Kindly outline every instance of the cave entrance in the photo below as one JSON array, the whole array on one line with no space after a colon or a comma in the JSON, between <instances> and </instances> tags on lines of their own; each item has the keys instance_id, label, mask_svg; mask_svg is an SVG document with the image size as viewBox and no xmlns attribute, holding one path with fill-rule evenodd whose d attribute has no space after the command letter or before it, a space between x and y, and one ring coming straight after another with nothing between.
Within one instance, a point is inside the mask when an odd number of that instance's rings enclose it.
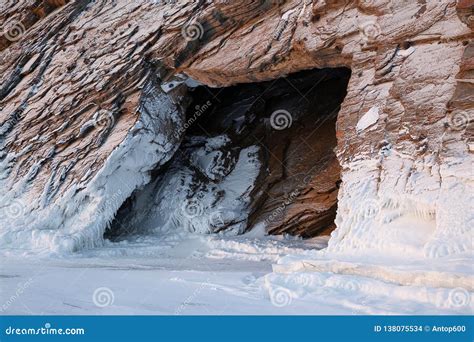
<instances>
[{"instance_id":1,"label":"cave entrance","mask_svg":"<svg viewBox=\"0 0 474 342\"><path fill-rule=\"evenodd\" d=\"M349 68L330 68L297 72L285 77L270 81L238 85L226 88L199 87L190 92L192 103L188 110L187 119L194 122L187 132L187 136L201 136L214 137L224 135L228 136L232 146L240 149L255 145L259 147L259 158L262 164L251 195L250 209L247 227L253 227L264 224L268 233L298 235L306 238L321 235L328 235L335 227L335 219L337 207L337 195L340 183L340 166L335 154L337 114L345 97L351 72Z\"/></svg>"},{"instance_id":2,"label":"cave entrance","mask_svg":"<svg viewBox=\"0 0 474 342\"><path fill-rule=\"evenodd\" d=\"M177 152L167 166L157 172L152 183L132 196L120 209L115 220L105 234L106 239L116 240L138 230L164 233L183 228L191 232L240 234L249 230L264 227L269 234L289 234L306 238L330 233L335 227L334 223L337 207L337 195L340 183L340 167L335 154L337 114L346 94L348 81L351 73L347 67L302 71L275 80L237 85L223 88L213 88L202 86L188 89L186 100L188 105L184 127L185 136Z\"/></svg>"}]
</instances>

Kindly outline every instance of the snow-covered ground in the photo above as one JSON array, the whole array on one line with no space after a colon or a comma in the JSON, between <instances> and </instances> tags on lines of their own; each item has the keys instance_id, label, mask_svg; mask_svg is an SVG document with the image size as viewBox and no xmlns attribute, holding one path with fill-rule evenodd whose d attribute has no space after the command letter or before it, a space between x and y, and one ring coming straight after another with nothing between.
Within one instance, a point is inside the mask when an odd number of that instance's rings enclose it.
<instances>
[{"instance_id":1,"label":"snow-covered ground","mask_svg":"<svg viewBox=\"0 0 474 342\"><path fill-rule=\"evenodd\" d=\"M149 237L144 236L132 240L115 243L107 242L104 247L69 255L43 257L22 255L20 251L4 253L0 274L1 286L0 300L2 314L163 314L176 315L199 314L463 314L473 314L471 265L466 269L450 268L448 263L433 268L432 272L426 271L426 264L418 270L417 263L401 265L388 269L383 260L372 260L361 265L355 260L335 260L321 250L327 245L328 236L304 241L290 238L261 236L258 231L237 237L200 236L187 234ZM465 265L473 264L470 260L461 263Z\"/></svg>"}]
</instances>

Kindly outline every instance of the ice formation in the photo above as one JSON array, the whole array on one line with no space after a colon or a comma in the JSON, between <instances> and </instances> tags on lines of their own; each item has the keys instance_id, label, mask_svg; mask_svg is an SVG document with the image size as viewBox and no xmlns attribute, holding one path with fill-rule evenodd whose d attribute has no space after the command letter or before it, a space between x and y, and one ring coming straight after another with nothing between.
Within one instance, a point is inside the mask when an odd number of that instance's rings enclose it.
<instances>
[{"instance_id":1,"label":"ice formation","mask_svg":"<svg viewBox=\"0 0 474 342\"><path fill-rule=\"evenodd\" d=\"M379 117L378 107L372 107L371 109L360 118L356 126L357 131L362 131L376 123L378 121Z\"/></svg>"},{"instance_id":2,"label":"ice formation","mask_svg":"<svg viewBox=\"0 0 474 342\"><path fill-rule=\"evenodd\" d=\"M123 218L118 218L118 235L123 227L135 227L139 234L158 234L179 232L214 233L236 234L243 233L247 227L247 220L250 208L250 196L260 169L260 163L258 159L258 147L252 146L240 149L227 148L231 141L226 135L211 138L196 136L190 137L185 144L186 148L180 151L166 172L139 192L133 198L131 212Z\"/></svg>"},{"instance_id":3,"label":"ice formation","mask_svg":"<svg viewBox=\"0 0 474 342\"><path fill-rule=\"evenodd\" d=\"M343 174L343 188L339 195L338 215L336 219L337 228L332 234L329 244L328 251L344 253L354 253L368 255L379 255L424 259L464 254L469 257L472 252L472 223L473 217L472 204L473 182L465 163L454 164L452 170L448 167L439 170L427 160L424 164L403 158L394 152L383 160L390 168L381 171L381 159L366 160L343 166L348 171ZM455 172L463 182L450 181L449 172ZM401 170L396 178L393 169ZM411 194L405 191L407 186L412 189ZM440 188L441 177L444 179Z\"/></svg>"},{"instance_id":4,"label":"ice formation","mask_svg":"<svg viewBox=\"0 0 474 342\"><path fill-rule=\"evenodd\" d=\"M28 190L34 186L29 181L29 175L16 184L9 184L5 176L9 173L9 165L18 155L9 154L2 160L0 186L5 192L2 197L0 221L0 246L22 250L40 250L61 252L70 252L86 247L96 247L102 244L104 231L123 202L131 195L133 191L149 182L151 170L169 160L177 149L179 141L173 134L183 123L183 110L173 99L162 92L151 82L145 87L139 110L139 118L126 137L110 155L101 169L95 174L93 179L83 184L79 182L70 187L65 193L55 199L53 204L45 205L45 199L52 191L46 186L40 199L30 199Z\"/></svg>"}]
</instances>

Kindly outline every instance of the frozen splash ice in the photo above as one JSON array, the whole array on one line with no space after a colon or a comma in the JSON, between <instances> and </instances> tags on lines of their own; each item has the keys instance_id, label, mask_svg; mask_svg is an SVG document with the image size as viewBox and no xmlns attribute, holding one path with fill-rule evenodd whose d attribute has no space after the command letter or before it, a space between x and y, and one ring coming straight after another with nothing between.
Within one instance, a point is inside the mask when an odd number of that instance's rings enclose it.
<instances>
[{"instance_id":1,"label":"frozen splash ice","mask_svg":"<svg viewBox=\"0 0 474 342\"><path fill-rule=\"evenodd\" d=\"M230 139L224 135L211 138L201 137L190 137L188 143L199 145L181 151L173 161L169 168L163 175L140 191L133 199L131 206L133 210L121 221L120 225L135 228L133 233L144 234L171 233L179 231L204 234L209 233L219 233L229 235L241 234L245 231L250 208L251 194L261 166L258 157L259 147L251 146L240 149L233 148Z\"/></svg>"},{"instance_id":2,"label":"frozen splash ice","mask_svg":"<svg viewBox=\"0 0 474 342\"><path fill-rule=\"evenodd\" d=\"M49 252L65 253L84 248L89 248L102 245L104 231L121 205L131 194L136 189L150 182L150 171L158 165L161 165L170 159L179 145L179 137L175 137L174 132L184 123L183 110L172 98L161 91L150 82L145 88L139 109L139 118L125 138L111 153L100 170L87 183L80 180L52 202L46 205L42 199L48 189L44 189L42 198L29 198L27 193L28 179L24 179L2 194L0 212L0 247L29 251L35 250ZM2 173L8 172L9 161L16 156L8 156L3 160ZM0 181L2 189L8 189L5 178Z\"/></svg>"},{"instance_id":3,"label":"frozen splash ice","mask_svg":"<svg viewBox=\"0 0 474 342\"><path fill-rule=\"evenodd\" d=\"M366 159L344 166L343 185L339 195L339 206L336 220L337 228L332 234L328 250L335 253L347 253L355 255L377 255L423 259L428 258L446 257L461 254L472 253L472 178L467 170L463 170L465 163L455 163L441 170L432 165L421 165L395 153L385 157L383 168L379 159Z\"/></svg>"}]
</instances>

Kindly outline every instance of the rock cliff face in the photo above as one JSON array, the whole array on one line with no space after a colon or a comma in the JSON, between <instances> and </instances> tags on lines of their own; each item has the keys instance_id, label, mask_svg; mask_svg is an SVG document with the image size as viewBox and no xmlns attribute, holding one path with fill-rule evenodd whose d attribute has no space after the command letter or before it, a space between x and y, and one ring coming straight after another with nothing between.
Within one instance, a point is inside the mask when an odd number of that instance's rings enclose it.
<instances>
[{"instance_id":1,"label":"rock cliff face","mask_svg":"<svg viewBox=\"0 0 474 342\"><path fill-rule=\"evenodd\" d=\"M263 224L269 232L312 236L334 230L327 249L340 253L402 253L415 257L442 257L472 251L472 212L473 52L473 5L471 1L399 1L377 0L341 1L159 1L23 0L0 3L0 180L1 188L0 245L11 247L70 250L101 245L104 232L112 239L125 233L185 228L196 232L240 233Z\"/></svg>"}]
</instances>

